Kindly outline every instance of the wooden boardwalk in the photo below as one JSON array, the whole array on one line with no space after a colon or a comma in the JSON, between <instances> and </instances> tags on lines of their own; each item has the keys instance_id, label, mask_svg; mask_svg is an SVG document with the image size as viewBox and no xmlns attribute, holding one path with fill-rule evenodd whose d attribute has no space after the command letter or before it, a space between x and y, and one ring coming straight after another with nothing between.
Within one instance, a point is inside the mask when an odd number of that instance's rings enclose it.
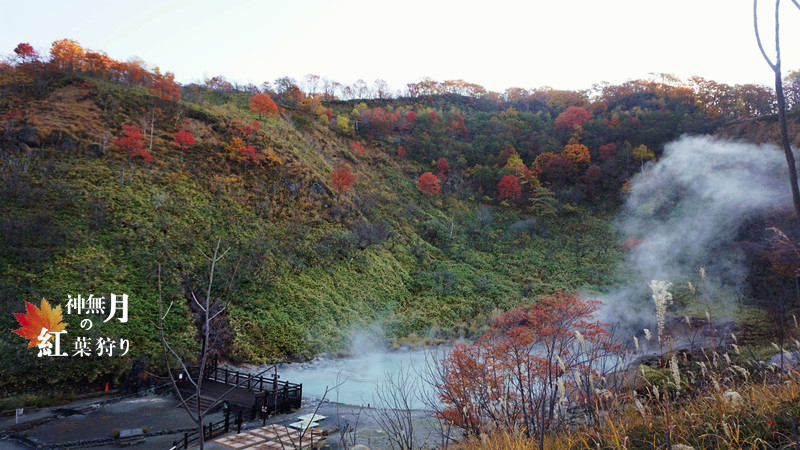
<instances>
[{"instance_id":1,"label":"wooden boardwalk","mask_svg":"<svg viewBox=\"0 0 800 450\"><path fill-rule=\"evenodd\" d=\"M256 376L235 370L208 365L204 371L201 396L201 405L210 406L215 399L220 399L219 404L226 402L236 410L242 412L249 411L251 419L261 414L289 411L300 407L302 398L302 385L280 380L274 376L268 377ZM199 375L199 370L195 369L193 376Z\"/></svg>"},{"instance_id":2,"label":"wooden boardwalk","mask_svg":"<svg viewBox=\"0 0 800 450\"><path fill-rule=\"evenodd\" d=\"M267 425L263 427L251 430L246 433L236 434L217 439L213 442L224 447L234 449L265 449L318 449L325 445L326 440L321 431L314 429L298 430L279 425Z\"/></svg>"}]
</instances>

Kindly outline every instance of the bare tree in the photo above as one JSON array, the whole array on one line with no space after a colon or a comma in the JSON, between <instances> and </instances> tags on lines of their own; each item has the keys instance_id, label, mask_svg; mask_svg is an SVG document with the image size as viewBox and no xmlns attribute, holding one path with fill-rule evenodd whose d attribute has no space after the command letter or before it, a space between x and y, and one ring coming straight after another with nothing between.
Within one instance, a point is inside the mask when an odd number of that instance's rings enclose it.
<instances>
[{"instance_id":1,"label":"bare tree","mask_svg":"<svg viewBox=\"0 0 800 450\"><path fill-rule=\"evenodd\" d=\"M396 447L402 450L409 450L414 448L413 404L418 395L419 386L410 369L401 367L396 376L389 373L385 374L384 381L378 383L373 400L375 408L367 412L384 432L389 440L392 448Z\"/></svg>"},{"instance_id":2,"label":"bare tree","mask_svg":"<svg viewBox=\"0 0 800 450\"><path fill-rule=\"evenodd\" d=\"M453 432L454 428L445 418L445 406L439 397L439 393L442 388L441 380L445 379L445 368L443 360L449 350L435 349L429 352L426 352L424 366L417 372L422 384L419 391L419 398L428 410L433 413L435 419L434 426L440 440L439 445L440 448L447 448L450 443L455 441L457 437Z\"/></svg>"},{"instance_id":3,"label":"bare tree","mask_svg":"<svg viewBox=\"0 0 800 450\"><path fill-rule=\"evenodd\" d=\"M775 7L775 46L776 56L774 62L768 56L762 44L758 26L757 6L758 0L754 0L753 6L754 28L759 49L763 57L774 73L780 133L780 137L781 145L784 151L789 171L790 183L795 210L796 218L800 223L800 187L798 187L798 177L795 158L789 142L786 115L786 105L781 72L781 58L779 24L779 15L780 0L776 0ZM800 9L800 3L796 0L791 0L794 5Z\"/></svg>"},{"instance_id":4,"label":"bare tree","mask_svg":"<svg viewBox=\"0 0 800 450\"><path fill-rule=\"evenodd\" d=\"M164 321L173 306L172 301L164 312L163 305L161 274L161 265L158 269L158 288L159 292L157 328L161 339L163 356L170 381L181 404L193 422L197 425L199 433L199 448L204 449L204 437L203 422L205 417L231 392L245 383L246 379L240 383L231 387L213 400L211 404L204 409L201 403L201 397L205 370L207 365L210 351L215 345L220 325L219 316L226 311L230 300L229 293L236 273L236 269L220 295L216 297L212 297L216 264L223 259L230 249L220 252L221 239L218 240L213 252L210 256L200 251L210 261L210 272L205 297L199 300L193 291L191 294L192 300L199 310L200 320L201 349L197 361L199 367L196 373L191 370L186 358L182 357L167 341L164 331ZM191 384L193 395L186 397L178 385L178 380ZM274 367L270 366L254 376L258 376ZM173 370L173 365L178 365L179 369Z\"/></svg>"}]
</instances>

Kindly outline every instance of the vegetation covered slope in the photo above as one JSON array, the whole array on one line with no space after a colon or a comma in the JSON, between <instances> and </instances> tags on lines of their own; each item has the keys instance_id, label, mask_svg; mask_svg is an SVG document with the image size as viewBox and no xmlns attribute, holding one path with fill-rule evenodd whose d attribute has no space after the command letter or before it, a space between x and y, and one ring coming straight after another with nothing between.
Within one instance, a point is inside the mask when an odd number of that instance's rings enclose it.
<instances>
[{"instance_id":1,"label":"vegetation covered slope","mask_svg":"<svg viewBox=\"0 0 800 450\"><path fill-rule=\"evenodd\" d=\"M260 130L249 136L253 143L273 150L275 162L241 160L225 151L226 142L255 117L232 103L178 102L182 118L164 114L155 121L151 162L116 151L113 132L128 123L138 124L161 100L144 89L101 80L58 75L49 80L44 93L13 95L14 107L24 111L23 120L7 125L4 136L16 136L24 127L34 127L42 146L5 150L2 157L4 215L2 219L2 324L9 331L17 327L12 314L43 297L65 307L68 296L129 294L130 318L126 324L96 320L93 330L80 330L81 315L64 313L70 335L127 337L133 347L126 357L65 358L63 365L37 358L11 332L3 337L3 378L7 385L34 385L45 379L58 383L119 373L134 357L157 363L161 350L155 331L160 264L164 302L175 302L167 324L170 339L190 354L196 347L190 294L203 295L209 268L202 252L208 253L218 239L229 252L215 277L215 293L230 299L221 349L229 359L252 362L305 357L346 348L351 331L364 327L392 340L415 334L433 337L473 332L497 309L502 310L547 291L612 283L610 268L619 255L604 217L573 208L557 216L532 217L512 206L487 204L473 191L448 187L432 199L420 194L413 183L420 166L367 143L361 156L350 150L351 139L312 122L301 128L293 122L291 110L259 122ZM357 178L351 193L337 192L329 178L330 171L347 162ZM183 150L170 140L180 126L192 131L196 143Z\"/></svg>"}]
</instances>

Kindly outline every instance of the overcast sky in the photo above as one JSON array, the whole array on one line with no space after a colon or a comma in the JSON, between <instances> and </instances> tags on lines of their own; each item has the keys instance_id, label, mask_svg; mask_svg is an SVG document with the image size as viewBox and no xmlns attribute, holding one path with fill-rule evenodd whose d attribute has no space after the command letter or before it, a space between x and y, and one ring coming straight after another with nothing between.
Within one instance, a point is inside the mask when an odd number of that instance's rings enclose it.
<instances>
[{"instance_id":1,"label":"overcast sky","mask_svg":"<svg viewBox=\"0 0 800 450\"><path fill-rule=\"evenodd\" d=\"M647 77L649 73L671 73L684 78L695 75L730 84L772 84L771 72L758 51L753 31L752 2L748 0L507 0L471 1L405 0L401 2L374 0L191 1L187 0L90 1L72 0L26 2L0 0L0 10L5 19L0 30L0 54L9 55L19 42L28 42L45 55L52 41L66 37L77 40L85 48L106 51L113 59L126 60L136 56L164 71L172 71L181 83L196 82L220 74L232 81L259 84L287 75L300 81L309 72L348 84L361 77L370 84L380 77L397 90L426 76L437 80L462 79L502 93L508 87L531 88L549 86L559 89L587 89L601 81L616 83ZM800 11L788 0L782 1L783 72L800 69ZM774 55L774 2L760 0L762 37Z\"/></svg>"}]
</instances>

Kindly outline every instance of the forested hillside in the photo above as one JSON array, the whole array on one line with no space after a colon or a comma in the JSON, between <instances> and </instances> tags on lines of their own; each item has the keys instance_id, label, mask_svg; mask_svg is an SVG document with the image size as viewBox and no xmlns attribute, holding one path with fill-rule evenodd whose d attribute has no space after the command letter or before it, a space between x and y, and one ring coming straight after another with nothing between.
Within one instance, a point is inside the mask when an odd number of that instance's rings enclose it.
<instances>
[{"instance_id":1,"label":"forested hillside","mask_svg":"<svg viewBox=\"0 0 800 450\"><path fill-rule=\"evenodd\" d=\"M21 46L0 68L0 203L0 323L5 331L17 328L13 314L42 299L64 306L69 296L128 294L131 319L126 323L96 321L93 329L81 331L79 315L63 316L75 336L112 336L129 338L132 350L124 357L65 358L64 364L50 365L25 348L20 337L6 332L0 340L0 386L10 390L45 382L56 384L116 379L136 360L159 366L162 351L156 329L159 292L172 309L165 324L168 337L187 356L197 351L198 315L191 296L204 297L209 279L208 256L218 241L228 252L214 273L212 294L229 301L216 347L225 360L250 363L309 358L321 352L344 352L353 331L365 331L394 344L431 342L438 339L475 335L497 314L559 290L601 292L619 283L622 239L611 222L634 175L660 156L664 144L684 134L728 133L768 142L773 128L757 118L773 113L770 89L756 85L728 86L699 78L683 81L664 75L580 92L513 88L498 94L462 81L412 83L396 99L380 88L333 87L318 90L285 77L264 87L236 86L219 77L185 87L141 61L121 62L69 40L55 41L47 58Z\"/></svg>"}]
</instances>

